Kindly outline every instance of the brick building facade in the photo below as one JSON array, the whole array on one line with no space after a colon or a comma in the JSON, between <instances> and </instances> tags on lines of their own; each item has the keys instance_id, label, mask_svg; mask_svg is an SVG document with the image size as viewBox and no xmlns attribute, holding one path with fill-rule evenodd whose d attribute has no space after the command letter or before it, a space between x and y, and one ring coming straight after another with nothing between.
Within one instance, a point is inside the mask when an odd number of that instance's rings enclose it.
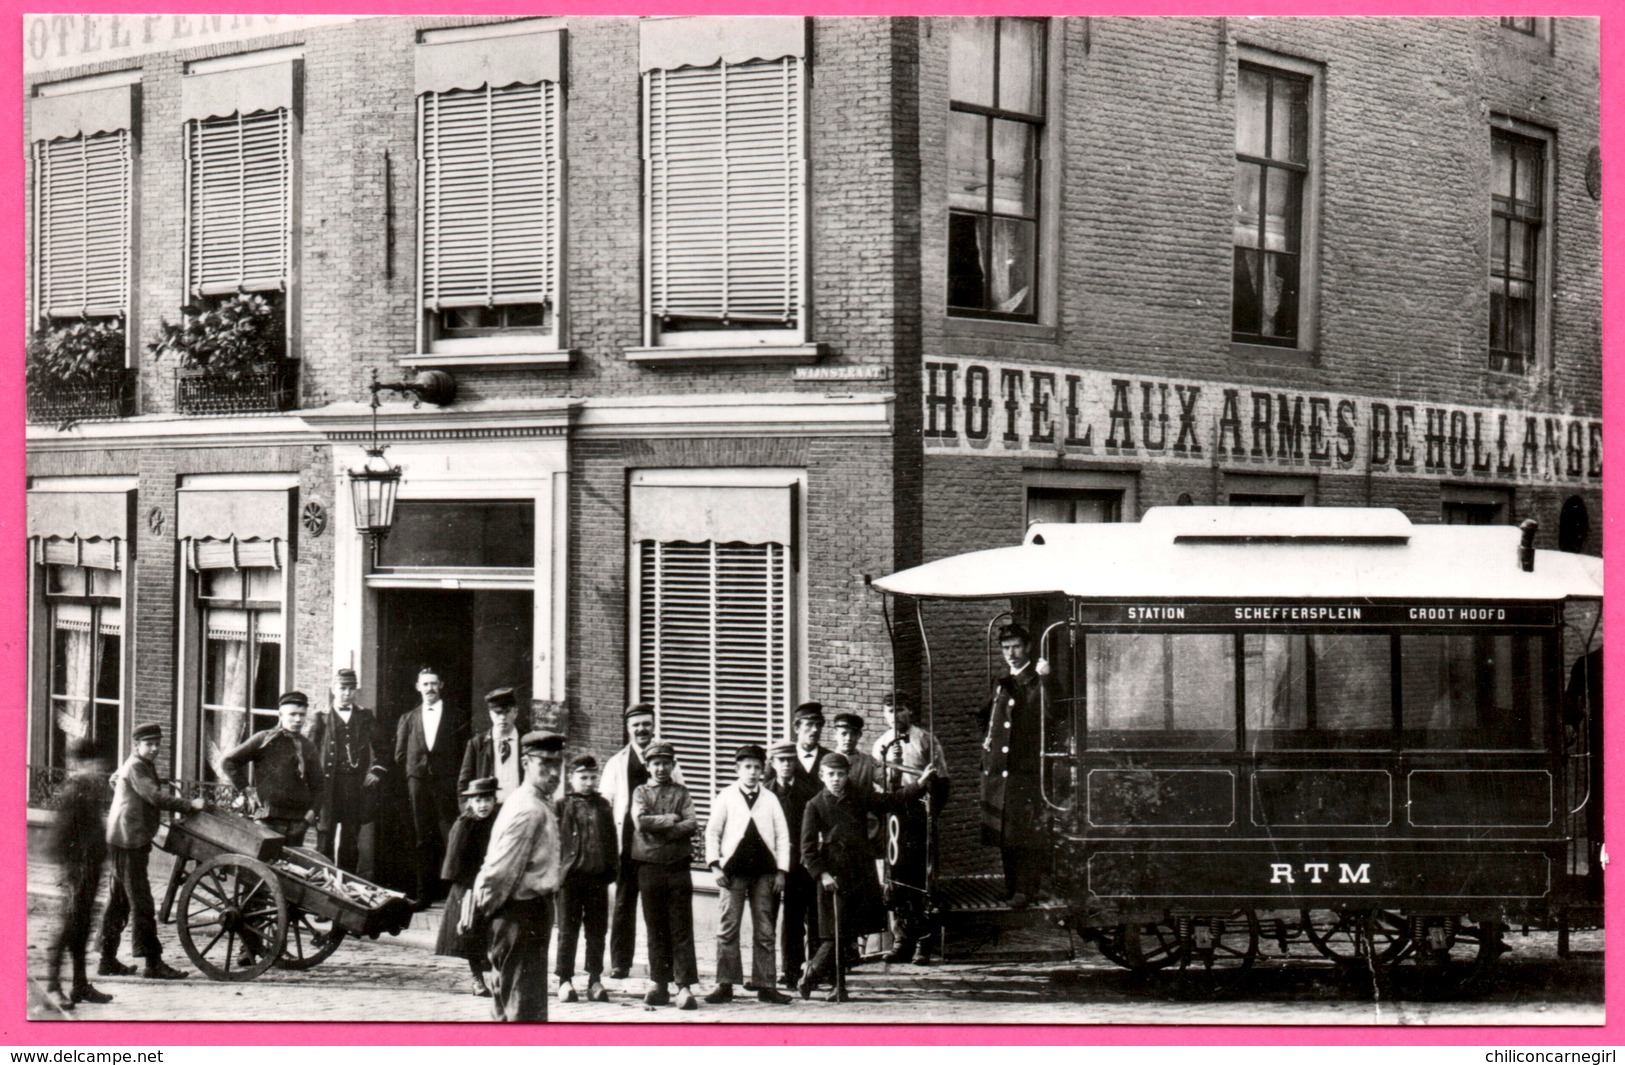
<instances>
[{"instance_id":1,"label":"brick building facade","mask_svg":"<svg viewBox=\"0 0 1625 1065\"><path fill-rule=\"evenodd\" d=\"M360 668L367 702L402 710L421 659L446 670L454 706L511 683L586 750L613 751L627 701L653 697L701 782L728 776L724 747L781 733L799 700L864 714L878 734L881 694L922 684L913 652L895 668L871 576L960 551L1015 542L1031 518L1132 520L1153 504L1264 501L1399 507L1416 520L1540 520L1543 545L1600 518L1600 206L1589 179L1598 141L1598 32L1590 20L1051 19L540 19L47 16L26 28L32 317L120 322L135 387L110 417L40 410L30 427L30 765L56 765L64 736L165 723L176 776L208 778L213 745L248 725L267 691L323 691L335 665ZM252 410L205 414L182 393L182 357L148 352L164 321L243 292L261 292L285 325L297 384ZM984 861L971 836L984 615L932 613L935 719L961 787L944 848L954 865ZM362 465L370 375L398 381L426 368L454 374L457 400L444 408L386 399L378 423L402 477L398 526L374 561L351 518L346 471ZM48 211L87 211L65 164L92 147L125 151L126 169L79 170L120 203L128 239L115 255ZM100 304L76 289L73 270L99 259L115 278ZM227 244L285 258L277 268L219 262ZM1530 257L1510 260L1491 219L1526 237ZM240 200L215 200L217 149ZM500 160L525 168L518 201ZM491 269L466 272L471 240Z\"/></svg>"}]
</instances>

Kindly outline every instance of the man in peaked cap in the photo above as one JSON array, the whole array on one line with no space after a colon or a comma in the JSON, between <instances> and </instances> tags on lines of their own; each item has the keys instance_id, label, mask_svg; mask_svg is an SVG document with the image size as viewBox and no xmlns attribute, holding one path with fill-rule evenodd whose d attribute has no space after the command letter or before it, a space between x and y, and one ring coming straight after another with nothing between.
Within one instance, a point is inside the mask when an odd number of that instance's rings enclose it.
<instances>
[{"instance_id":1,"label":"man in peaked cap","mask_svg":"<svg viewBox=\"0 0 1625 1065\"><path fill-rule=\"evenodd\" d=\"M125 925L133 916L132 954L145 958L144 976L153 979L183 979L186 974L163 963L148 872L148 861L161 810L192 811L204 809L204 799L184 800L169 792L160 781L155 766L162 740L162 728L156 724L143 724L133 730L133 751L114 776L114 793L106 826L108 849L113 862L113 881L100 932L101 961L97 974L105 976L133 975L136 969L117 960L117 948Z\"/></svg>"},{"instance_id":2,"label":"man in peaked cap","mask_svg":"<svg viewBox=\"0 0 1625 1065\"><path fill-rule=\"evenodd\" d=\"M544 1021L548 1020L547 957L557 891L561 883L560 832L552 800L560 780L564 736L550 731L532 731L519 741L524 779L498 813L489 847L473 888L476 910L490 922L489 942L494 1018L499 1021Z\"/></svg>"},{"instance_id":3,"label":"man in peaked cap","mask_svg":"<svg viewBox=\"0 0 1625 1065\"><path fill-rule=\"evenodd\" d=\"M818 702L804 702L797 707L792 716L792 734L797 746L798 775L803 775L816 789L820 788L818 771L821 761L831 750L820 743L821 733L825 723L822 704Z\"/></svg>"},{"instance_id":4,"label":"man in peaked cap","mask_svg":"<svg viewBox=\"0 0 1625 1065\"><path fill-rule=\"evenodd\" d=\"M795 988L810 950L816 950L818 939L814 884L802 865L800 835L805 807L821 790L821 785L799 770L797 743L792 739L786 739L771 746L768 752L774 771L765 786L779 802L785 816L791 848L789 866L782 895L783 916L780 947L781 983L786 987Z\"/></svg>"},{"instance_id":5,"label":"man in peaked cap","mask_svg":"<svg viewBox=\"0 0 1625 1065\"><path fill-rule=\"evenodd\" d=\"M610 802L617 833L617 864L610 932L610 956L611 976L620 980L628 977L635 952L639 903L637 872L630 856L635 827L631 822L631 802L634 791L651 778L646 764L647 751L655 736L656 713L652 703L638 702L629 706L623 714L624 726L631 741L607 759L602 772L601 795ZM683 783L681 770L674 767L672 780Z\"/></svg>"},{"instance_id":6,"label":"man in peaked cap","mask_svg":"<svg viewBox=\"0 0 1625 1065\"><path fill-rule=\"evenodd\" d=\"M849 763L848 785L860 791L873 791L878 787L878 763L859 746L864 727L864 719L855 713L843 712L834 717L835 752L843 755Z\"/></svg>"},{"instance_id":7,"label":"man in peaked cap","mask_svg":"<svg viewBox=\"0 0 1625 1065\"><path fill-rule=\"evenodd\" d=\"M991 695L985 735L981 795L981 832L984 845L998 846L1002 855L1007 896L1013 909L1023 908L1038 890L1051 851L1041 791L1044 769L1041 738L1054 749L1065 750L1068 742L1068 723L1058 688L1051 676L1032 659L1030 635L1022 625L1012 623L1002 626L997 636L1009 673L998 680Z\"/></svg>"},{"instance_id":8,"label":"man in peaked cap","mask_svg":"<svg viewBox=\"0 0 1625 1065\"><path fill-rule=\"evenodd\" d=\"M334 675L331 706L313 714L307 731L316 750L323 777L316 799L318 850L346 871L358 872L360 834L364 824L371 821L383 779L387 774L387 753L379 747L382 740L373 711L356 703L359 686L356 670L341 667Z\"/></svg>"},{"instance_id":9,"label":"man in peaked cap","mask_svg":"<svg viewBox=\"0 0 1625 1065\"><path fill-rule=\"evenodd\" d=\"M253 766L252 782L262 805L257 817L267 826L281 834L289 845L302 846L309 823L317 819L316 809L324 780L319 753L313 743L301 732L309 705L303 692L289 691L278 698L278 726L256 733L223 755L222 768L227 779L239 790L249 786L248 766Z\"/></svg>"},{"instance_id":10,"label":"man in peaked cap","mask_svg":"<svg viewBox=\"0 0 1625 1065\"><path fill-rule=\"evenodd\" d=\"M499 805L519 786L521 777L519 743L521 737L517 729L518 703L513 687L500 687L484 696L490 723L488 728L475 732L469 741L463 756L459 776L459 791L464 790L473 779L491 777L498 780L497 799Z\"/></svg>"}]
</instances>

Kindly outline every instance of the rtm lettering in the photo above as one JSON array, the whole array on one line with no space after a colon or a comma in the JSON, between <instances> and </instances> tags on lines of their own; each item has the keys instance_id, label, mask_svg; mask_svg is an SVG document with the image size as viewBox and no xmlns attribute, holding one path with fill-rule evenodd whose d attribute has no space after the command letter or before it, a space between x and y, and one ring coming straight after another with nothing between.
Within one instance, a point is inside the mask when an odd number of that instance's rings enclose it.
<instances>
[{"instance_id":1,"label":"rtm lettering","mask_svg":"<svg viewBox=\"0 0 1625 1065\"><path fill-rule=\"evenodd\" d=\"M1356 867L1342 862L1338 863L1339 877L1336 883L1343 884L1370 884L1369 873L1369 863L1362 863ZM1302 864L1301 872L1309 884L1321 884L1329 881L1322 879L1330 873L1331 863L1311 862ZM1294 877L1294 866L1289 863L1271 863L1270 884L1294 884L1299 883Z\"/></svg>"}]
</instances>

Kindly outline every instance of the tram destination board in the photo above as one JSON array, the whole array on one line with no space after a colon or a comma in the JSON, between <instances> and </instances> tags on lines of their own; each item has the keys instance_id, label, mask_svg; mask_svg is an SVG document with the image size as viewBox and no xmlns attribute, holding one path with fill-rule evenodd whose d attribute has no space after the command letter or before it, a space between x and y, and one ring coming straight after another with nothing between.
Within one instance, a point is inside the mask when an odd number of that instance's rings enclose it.
<instances>
[{"instance_id":1,"label":"tram destination board","mask_svg":"<svg viewBox=\"0 0 1625 1065\"><path fill-rule=\"evenodd\" d=\"M1084 625L1119 626L1155 625L1206 629L1328 625L1373 628L1418 627L1549 627L1556 624L1557 613L1553 606L1469 601L1382 602L1312 600L1280 602L1075 602L1074 621Z\"/></svg>"}]
</instances>

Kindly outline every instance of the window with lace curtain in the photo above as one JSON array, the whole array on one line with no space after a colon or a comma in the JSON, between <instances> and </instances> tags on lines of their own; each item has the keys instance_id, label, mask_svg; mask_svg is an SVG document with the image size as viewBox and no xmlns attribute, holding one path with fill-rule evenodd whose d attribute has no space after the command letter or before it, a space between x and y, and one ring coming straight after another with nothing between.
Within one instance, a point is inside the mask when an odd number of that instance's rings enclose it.
<instances>
[{"instance_id":1,"label":"window with lace curtain","mask_svg":"<svg viewBox=\"0 0 1625 1065\"><path fill-rule=\"evenodd\" d=\"M254 732L276 725L283 647L283 576L276 567L199 569L196 584L203 640L200 703L202 708L201 779L212 782L225 779L220 767L221 756Z\"/></svg>"},{"instance_id":2,"label":"window with lace curtain","mask_svg":"<svg viewBox=\"0 0 1625 1065\"><path fill-rule=\"evenodd\" d=\"M1041 181L1041 151L1045 130L1046 21L1028 18L978 17L953 19L950 51L948 306L951 315L1036 320L1038 313Z\"/></svg>"},{"instance_id":3,"label":"window with lace curtain","mask_svg":"<svg viewBox=\"0 0 1625 1065\"><path fill-rule=\"evenodd\" d=\"M122 578L118 570L84 566L46 565L50 720L47 762L53 768L65 768L66 746L75 739L90 739L111 749L117 745L121 697L120 665L123 634Z\"/></svg>"}]
</instances>

